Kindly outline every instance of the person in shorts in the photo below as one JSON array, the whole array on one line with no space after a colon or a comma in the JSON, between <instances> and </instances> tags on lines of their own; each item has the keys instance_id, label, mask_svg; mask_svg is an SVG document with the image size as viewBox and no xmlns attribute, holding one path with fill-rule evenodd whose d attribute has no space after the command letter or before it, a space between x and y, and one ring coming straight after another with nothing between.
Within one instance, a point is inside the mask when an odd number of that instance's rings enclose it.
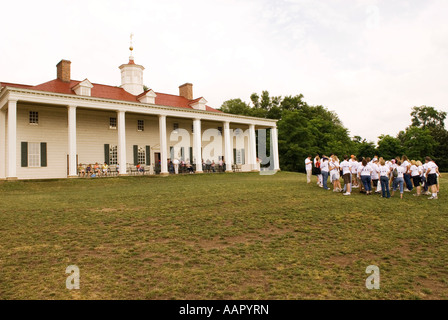
<instances>
[{"instance_id":1,"label":"person in shorts","mask_svg":"<svg viewBox=\"0 0 448 320\"><path fill-rule=\"evenodd\" d=\"M352 195L351 194L351 179L352 181L351 172L351 164L348 160L348 156L346 155L344 156L344 160L340 165L340 169L342 172L343 179L344 183L345 193L342 194L346 196Z\"/></svg>"},{"instance_id":2,"label":"person in shorts","mask_svg":"<svg viewBox=\"0 0 448 320\"><path fill-rule=\"evenodd\" d=\"M421 170L417 164L418 163L414 160L411 160L411 166L409 170L410 172L414 188L416 188L417 192L414 196L420 196L421 194Z\"/></svg>"},{"instance_id":3,"label":"person in shorts","mask_svg":"<svg viewBox=\"0 0 448 320\"><path fill-rule=\"evenodd\" d=\"M427 199L433 200L434 199L438 199L437 192L438 175L440 176L439 172L438 167L435 163L430 157L426 157L425 159L427 171L426 172L426 178L428 187L431 189L432 196Z\"/></svg>"}]
</instances>

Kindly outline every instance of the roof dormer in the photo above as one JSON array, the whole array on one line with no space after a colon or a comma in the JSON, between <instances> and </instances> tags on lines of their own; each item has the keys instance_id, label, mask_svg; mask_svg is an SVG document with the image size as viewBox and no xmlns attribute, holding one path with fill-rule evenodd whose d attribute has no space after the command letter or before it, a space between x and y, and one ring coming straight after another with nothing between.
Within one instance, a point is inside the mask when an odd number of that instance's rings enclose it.
<instances>
[{"instance_id":1,"label":"roof dormer","mask_svg":"<svg viewBox=\"0 0 448 320\"><path fill-rule=\"evenodd\" d=\"M91 82L87 79L85 79L72 88L72 89L77 95L90 96L91 96L91 88L93 88L93 86Z\"/></svg>"},{"instance_id":2,"label":"roof dormer","mask_svg":"<svg viewBox=\"0 0 448 320\"><path fill-rule=\"evenodd\" d=\"M136 98L142 103L156 104L155 103L155 99L157 95L156 94L152 89L151 89L147 91L142 93Z\"/></svg>"},{"instance_id":3,"label":"roof dormer","mask_svg":"<svg viewBox=\"0 0 448 320\"><path fill-rule=\"evenodd\" d=\"M201 97L191 101L189 104L193 109L202 110L206 110L206 106L207 100L205 98Z\"/></svg>"}]
</instances>

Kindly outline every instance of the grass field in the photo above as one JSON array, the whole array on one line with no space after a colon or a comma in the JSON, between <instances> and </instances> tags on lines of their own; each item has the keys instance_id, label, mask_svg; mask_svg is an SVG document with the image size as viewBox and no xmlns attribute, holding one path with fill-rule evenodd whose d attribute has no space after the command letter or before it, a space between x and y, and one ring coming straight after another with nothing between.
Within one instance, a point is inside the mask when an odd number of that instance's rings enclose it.
<instances>
[{"instance_id":1,"label":"grass field","mask_svg":"<svg viewBox=\"0 0 448 320\"><path fill-rule=\"evenodd\" d=\"M255 173L192 175L169 177L139 177L37 181L0 182L0 299L444 299L448 298L448 179L442 179L439 200L429 201L426 197L416 198L407 192L401 201L398 194L392 199L357 194L347 197L320 189L314 183L307 185L303 174L281 172L272 176L262 176ZM65 286L67 265L79 266L81 278L80 290L68 290ZM380 268L381 280L379 290L366 290L367 265L376 265Z\"/></svg>"}]
</instances>

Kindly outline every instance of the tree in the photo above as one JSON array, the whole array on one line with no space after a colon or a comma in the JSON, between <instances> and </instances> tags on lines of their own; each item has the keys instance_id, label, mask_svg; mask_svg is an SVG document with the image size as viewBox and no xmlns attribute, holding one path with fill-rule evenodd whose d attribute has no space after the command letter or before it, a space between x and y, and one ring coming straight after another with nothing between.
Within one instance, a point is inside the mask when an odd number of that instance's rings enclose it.
<instances>
[{"instance_id":1,"label":"tree","mask_svg":"<svg viewBox=\"0 0 448 320\"><path fill-rule=\"evenodd\" d=\"M419 107L413 107L411 114L412 118L412 125L410 125L414 127L427 128L433 128L437 127L440 128L444 128L444 122L448 113L442 111L438 111L434 108L429 106L421 106Z\"/></svg>"},{"instance_id":2,"label":"tree","mask_svg":"<svg viewBox=\"0 0 448 320\"><path fill-rule=\"evenodd\" d=\"M371 157L376 154L376 148L374 143L365 139L360 140L357 136L356 139L352 140L354 153L357 157L359 161L360 159L364 158Z\"/></svg>"},{"instance_id":3,"label":"tree","mask_svg":"<svg viewBox=\"0 0 448 320\"><path fill-rule=\"evenodd\" d=\"M412 133L415 135L420 134L424 136L414 138L422 141L416 141L406 137L405 132L400 132L403 140L408 139L408 144L410 148L429 148L427 156L428 155L432 154L434 159L439 166L439 170L443 171L448 170L448 142L447 144L448 133L445 127L445 121L447 113L443 111L439 111L432 107L426 106L422 106L418 107L414 107L411 112L412 122L411 127L429 130L423 133L415 130L407 134L409 135ZM424 139L428 139L425 141L431 145L425 146L419 144L424 142ZM433 139L432 141L427 136L428 131ZM429 151L433 151L430 154Z\"/></svg>"},{"instance_id":4,"label":"tree","mask_svg":"<svg viewBox=\"0 0 448 320\"><path fill-rule=\"evenodd\" d=\"M355 143L351 141L347 130L342 124L337 114L320 105L316 106L311 106L306 103L302 94L291 96L287 96L282 99L280 96L270 97L269 92L265 90L261 95L261 99L257 93L253 93L250 97L252 105L247 104L240 99L234 99L224 102L220 109L225 112L265 118L278 119L278 140L280 164L283 170L298 171L304 171L304 159L310 154L327 154L336 153L340 158L345 154L350 154L354 148Z\"/></svg>"},{"instance_id":5,"label":"tree","mask_svg":"<svg viewBox=\"0 0 448 320\"><path fill-rule=\"evenodd\" d=\"M400 156L404 153L404 149L401 142L398 138L390 136L391 135L382 135L378 137L379 139L377 145L378 145L377 150L377 154L387 160L388 159L392 159L396 157L396 156Z\"/></svg>"},{"instance_id":6,"label":"tree","mask_svg":"<svg viewBox=\"0 0 448 320\"><path fill-rule=\"evenodd\" d=\"M433 156L434 150L437 144L431 134L430 130L426 128L422 128L413 126L410 126L404 131L399 132L398 138L404 147L405 152L410 159L421 160L426 156Z\"/></svg>"},{"instance_id":7,"label":"tree","mask_svg":"<svg viewBox=\"0 0 448 320\"><path fill-rule=\"evenodd\" d=\"M252 111L249 105L244 102L240 99L232 99L224 102L221 107L220 110L227 113L244 115L248 115L248 116L252 115Z\"/></svg>"}]
</instances>

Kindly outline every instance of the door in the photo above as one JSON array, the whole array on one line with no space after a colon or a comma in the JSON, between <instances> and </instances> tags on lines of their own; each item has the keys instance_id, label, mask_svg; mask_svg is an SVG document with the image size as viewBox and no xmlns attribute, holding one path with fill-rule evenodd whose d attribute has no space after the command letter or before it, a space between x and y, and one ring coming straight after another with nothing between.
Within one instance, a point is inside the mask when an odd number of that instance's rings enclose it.
<instances>
[{"instance_id":1,"label":"door","mask_svg":"<svg viewBox=\"0 0 448 320\"><path fill-rule=\"evenodd\" d=\"M155 165L160 165L160 154L161 153L158 152L154 153Z\"/></svg>"}]
</instances>

